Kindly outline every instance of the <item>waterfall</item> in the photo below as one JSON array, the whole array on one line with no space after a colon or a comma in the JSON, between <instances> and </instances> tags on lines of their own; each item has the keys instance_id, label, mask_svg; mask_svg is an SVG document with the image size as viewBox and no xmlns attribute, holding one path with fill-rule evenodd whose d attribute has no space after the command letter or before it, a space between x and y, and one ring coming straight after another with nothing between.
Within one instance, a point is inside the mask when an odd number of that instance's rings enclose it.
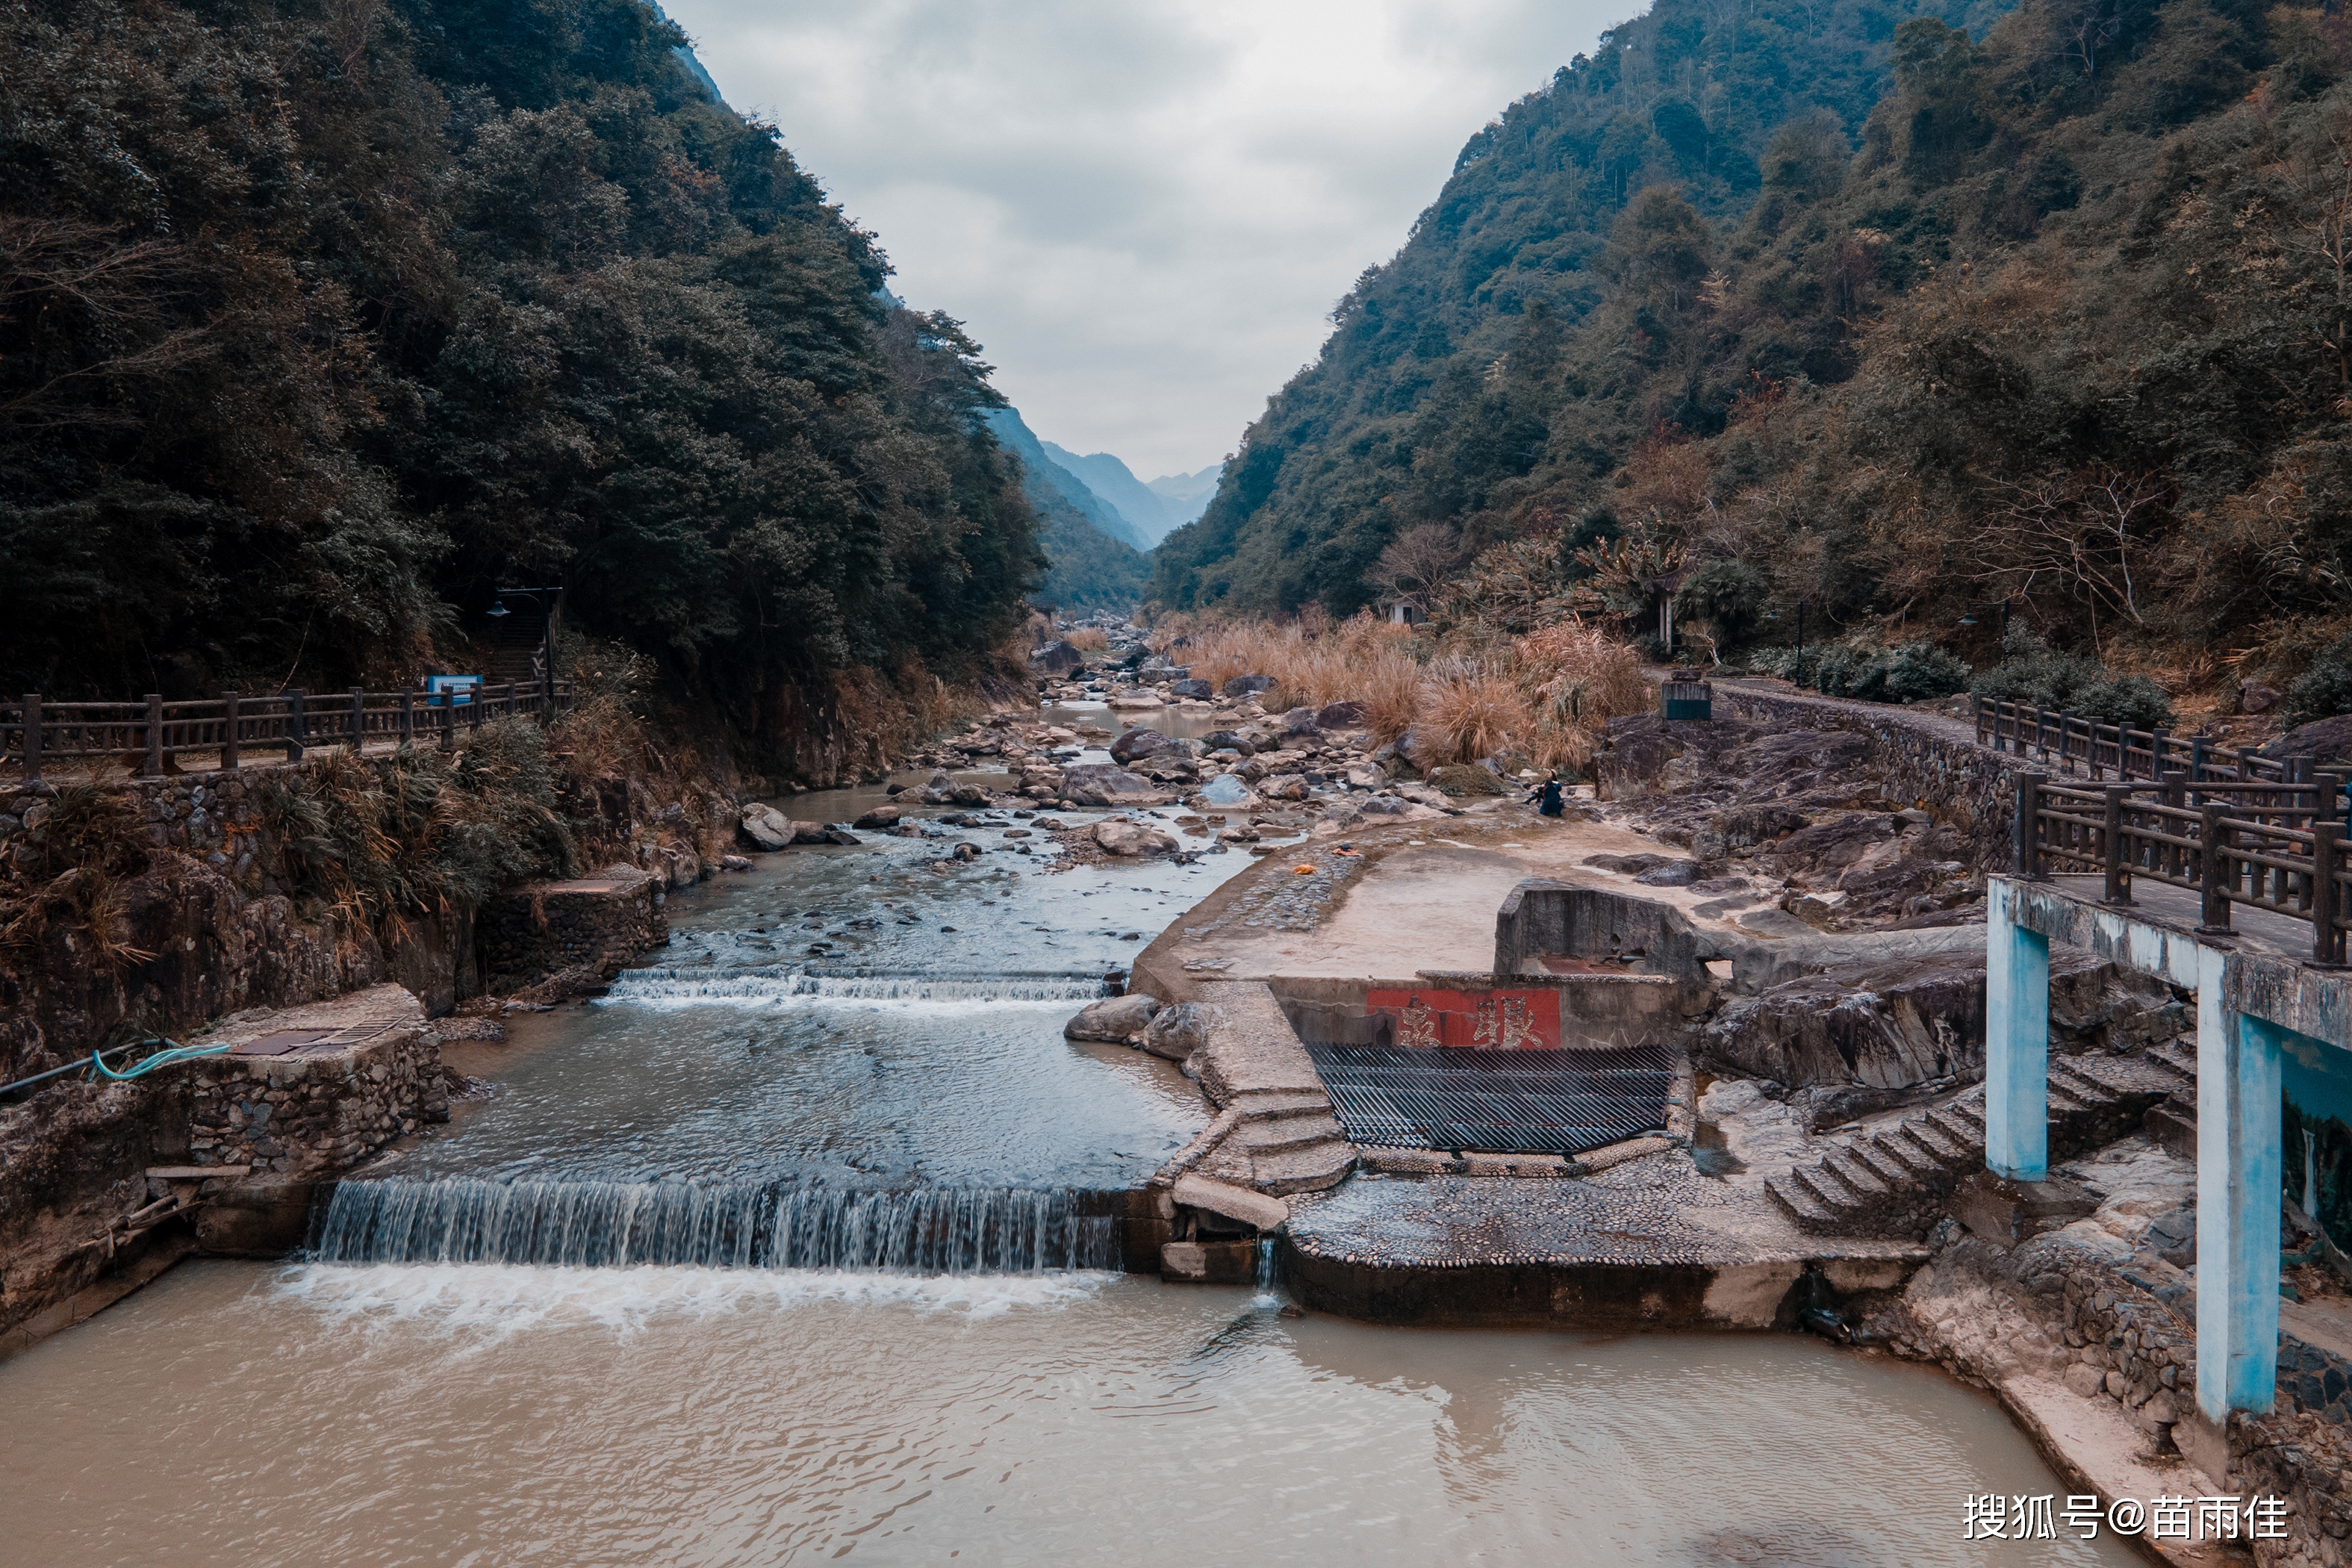
<instances>
[{"instance_id":1,"label":"waterfall","mask_svg":"<svg viewBox=\"0 0 2352 1568\"><path fill-rule=\"evenodd\" d=\"M916 973L827 973L786 967L710 968L707 967L655 967L623 972L604 1000L605 1004L898 1002L918 1003L1060 1002L1095 1000L1112 994L1109 985L1100 978L1046 973L938 975Z\"/></svg>"},{"instance_id":2,"label":"waterfall","mask_svg":"<svg viewBox=\"0 0 2352 1568\"><path fill-rule=\"evenodd\" d=\"M341 1183L313 1227L312 1261L343 1263L456 1262L614 1267L657 1264L775 1268L800 1268L949 1274L1119 1268L1118 1223L1093 1194L1070 1189L940 1188L897 1192L861 1192L757 1184L435 1181L388 1178Z\"/></svg>"}]
</instances>

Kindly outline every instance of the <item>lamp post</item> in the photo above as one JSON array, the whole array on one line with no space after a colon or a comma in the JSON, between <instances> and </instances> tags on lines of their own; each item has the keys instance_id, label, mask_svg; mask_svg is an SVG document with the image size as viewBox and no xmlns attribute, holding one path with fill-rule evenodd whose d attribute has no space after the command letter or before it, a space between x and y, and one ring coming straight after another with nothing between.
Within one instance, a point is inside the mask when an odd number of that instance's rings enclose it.
<instances>
[{"instance_id":1,"label":"lamp post","mask_svg":"<svg viewBox=\"0 0 2352 1568\"><path fill-rule=\"evenodd\" d=\"M1962 616L1957 624L1964 627L1973 626L1979 624L1973 613L1974 609L1998 607L2000 611L2000 643L2005 654L2012 598L2006 597L1999 601L1979 602L1964 605Z\"/></svg>"},{"instance_id":2,"label":"lamp post","mask_svg":"<svg viewBox=\"0 0 2352 1568\"><path fill-rule=\"evenodd\" d=\"M485 615L496 621L514 613L507 608L505 601L509 596L528 599L542 611L542 696L545 702L551 704L555 697L553 622L562 590L560 585L533 588L502 587L498 590L492 605Z\"/></svg>"}]
</instances>

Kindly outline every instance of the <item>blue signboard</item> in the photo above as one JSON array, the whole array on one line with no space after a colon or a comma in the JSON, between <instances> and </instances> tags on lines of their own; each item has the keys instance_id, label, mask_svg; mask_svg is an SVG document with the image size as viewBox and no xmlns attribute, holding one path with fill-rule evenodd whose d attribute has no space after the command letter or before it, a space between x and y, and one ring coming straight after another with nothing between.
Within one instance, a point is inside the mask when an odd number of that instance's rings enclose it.
<instances>
[{"instance_id":1,"label":"blue signboard","mask_svg":"<svg viewBox=\"0 0 2352 1568\"><path fill-rule=\"evenodd\" d=\"M427 706L468 705L473 702L482 683L482 678L477 675L432 675L425 679Z\"/></svg>"}]
</instances>

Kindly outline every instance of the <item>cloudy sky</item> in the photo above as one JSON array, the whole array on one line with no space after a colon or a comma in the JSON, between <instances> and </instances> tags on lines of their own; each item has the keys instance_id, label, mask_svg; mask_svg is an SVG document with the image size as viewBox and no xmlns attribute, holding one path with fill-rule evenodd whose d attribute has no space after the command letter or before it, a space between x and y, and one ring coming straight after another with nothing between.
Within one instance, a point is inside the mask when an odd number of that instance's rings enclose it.
<instances>
[{"instance_id":1,"label":"cloudy sky","mask_svg":"<svg viewBox=\"0 0 2352 1568\"><path fill-rule=\"evenodd\" d=\"M1391 256L1471 133L1641 5L1635 0L664 0L732 105L778 122L794 153L856 220L877 232L898 270L894 289L918 308L949 310L985 344L999 383L1040 436L1082 452L1117 452L1144 479L1213 465L1328 332L1327 313L1364 267Z\"/></svg>"}]
</instances>

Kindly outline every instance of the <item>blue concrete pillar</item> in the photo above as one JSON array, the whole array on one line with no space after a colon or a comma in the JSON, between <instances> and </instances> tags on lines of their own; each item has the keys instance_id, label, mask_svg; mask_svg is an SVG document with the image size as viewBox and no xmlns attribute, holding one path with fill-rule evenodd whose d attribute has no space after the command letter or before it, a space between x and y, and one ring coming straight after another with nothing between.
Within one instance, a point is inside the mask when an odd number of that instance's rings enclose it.
<instances>
[{"instance_id":1,"label":"blue concrete pillar","mask_svg":"<svg viewBox=\"0 0 2352 1568\"><path fill-rule=\"evenodd\" d=\"M1988 890L1987 1075L1986 1079L1987 1165L1995 1174L2019 1181L2042 1181L2047 1174L2047 1081L2050 973L2049 938L2015 922L2016 903L2023 889L2006 879L1992 879Z\"/></svg>"},{"instance_id":2,"label":"blue concrete pillar","mask_svg":"<svg viewBox=\"0 0 2352 1568\"><path fill-rule=\"evenodd\" d=\"M2221 982L2224 954L2200 949L2199 984L2197 1395L2200 1411L2217 1424L2232 1409L2263 1413L2272 1407L2275 1390L2279 1310L2282 1170L2282 1042L2288 1030L2223 1006Z\"/></svg>"}]
</instances>

